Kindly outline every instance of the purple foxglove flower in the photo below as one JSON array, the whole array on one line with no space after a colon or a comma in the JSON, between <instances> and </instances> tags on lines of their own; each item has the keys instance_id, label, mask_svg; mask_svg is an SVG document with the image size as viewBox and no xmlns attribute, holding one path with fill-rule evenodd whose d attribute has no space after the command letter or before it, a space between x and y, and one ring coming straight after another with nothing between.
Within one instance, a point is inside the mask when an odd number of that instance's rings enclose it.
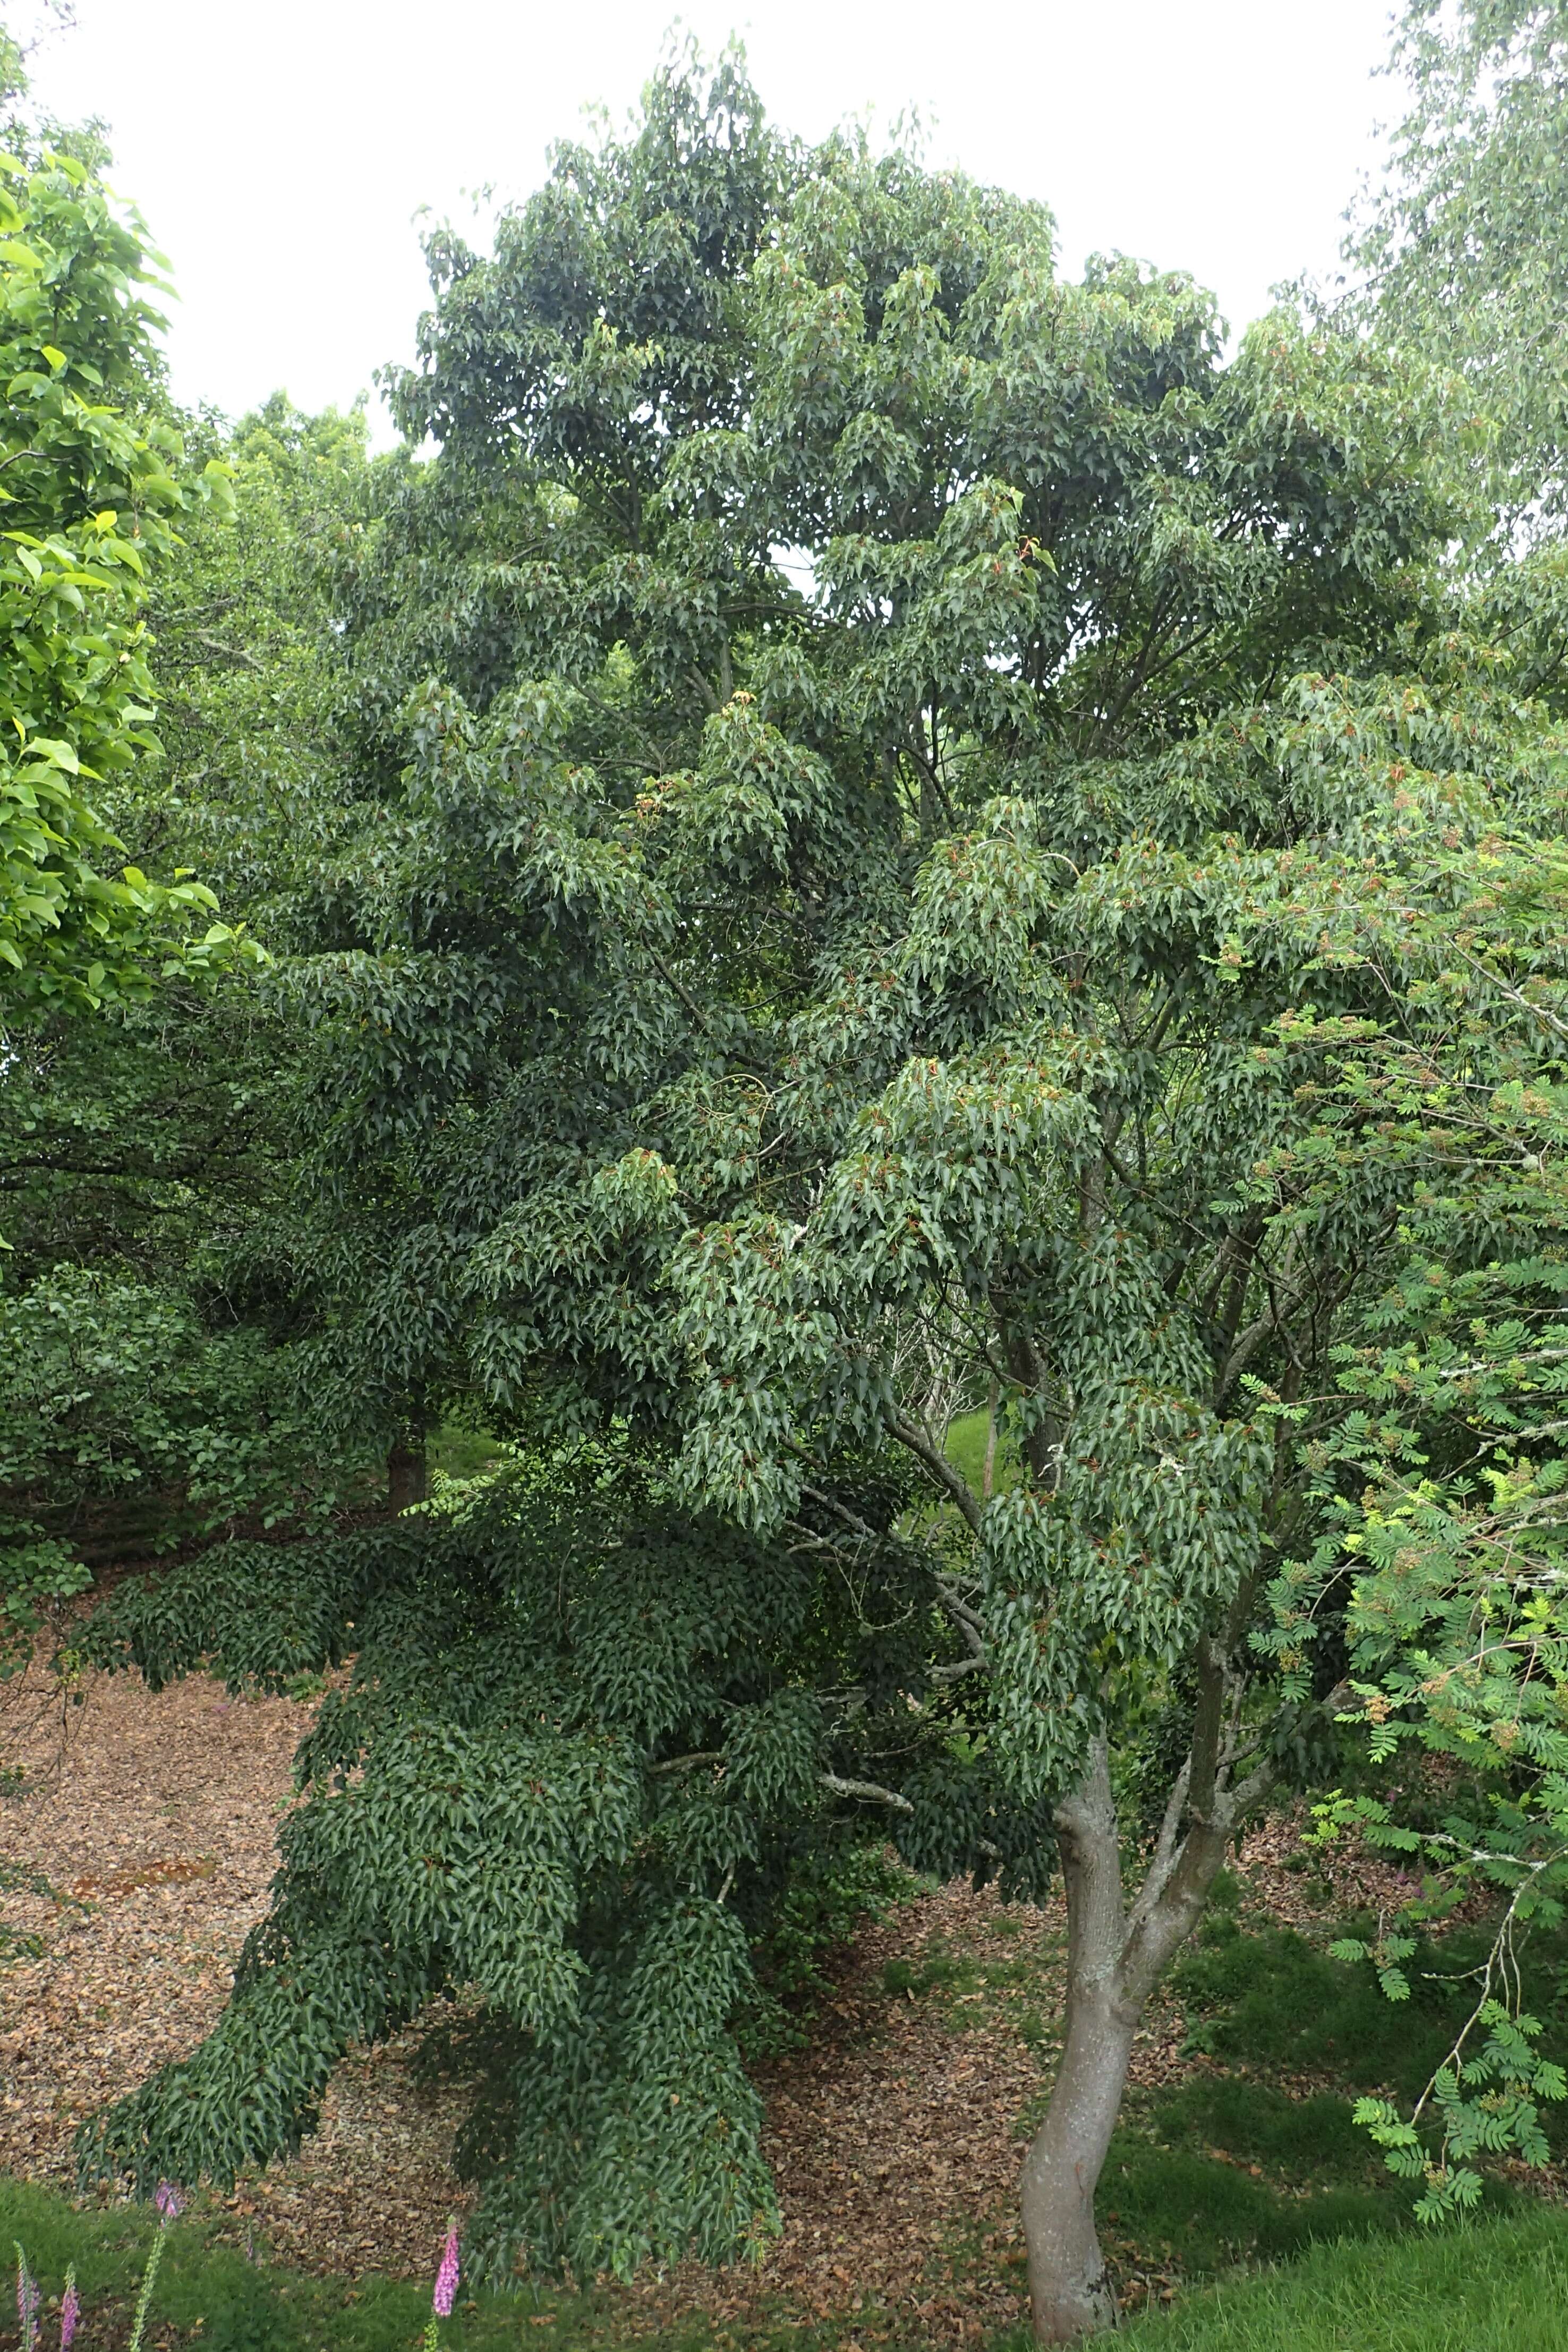
<instances>
[{"instance_id":1,"label":"purple foxglove flower","mask_svg":"<svg viewBox=\"0 0 1568 2352\"><path fill-rule=\"evenodd\" d=\"M68 2273L60 2309L60 2352L69 2352L79 2316L79 2305L73 2266Z\"/></svg>"},{"instance_id":2,"label":"purple foxglove flower","mask_svg":"<svg viewBox=\"0 0 1568 2352\"><path fill-rule=\"evenodd\" d=\"M39 2302L39 2290L28 2266L23 2247L17 2242L16 2304L22 2352L32 2352L37 2339L37 2318Z\"/></svg>"},{"instance_id":3,"label":"purple foxglove flower","mask_svg":"<svg viewBox=\"0 0 1568 2352\"><path fill-rule=\"evenodd\" d=\"M453 2307L458 2279L458 2232L456 2223L451 2222L446 2238L433 2293L433 2307L436 2314L442 2317L449 2316Z\"/></svg>"},{"instance_id":4,"label":"purple foxglove flower","mask_svg":"<svg viewBox=\"0 0 1568 2352\"><path fill-rule=\"evenodd\" d=\"M176 2186L167 2181L161 2181L156 2192L155 2203L164 2226L178 2217L183 2209L183 2199Z\"/></svg>"}]
</instances>

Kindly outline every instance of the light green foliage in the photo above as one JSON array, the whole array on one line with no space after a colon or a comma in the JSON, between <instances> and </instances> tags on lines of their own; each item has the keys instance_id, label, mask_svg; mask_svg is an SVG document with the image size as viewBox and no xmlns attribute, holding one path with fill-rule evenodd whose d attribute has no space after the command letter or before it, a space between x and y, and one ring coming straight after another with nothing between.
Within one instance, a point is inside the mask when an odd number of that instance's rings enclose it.
<instances>
[{"instance_id":1,"label":"light green foliage","mask_svg":"<svg viewBox=\"0 0 1568 2352\"><path fill-rule=\"evenodd\" d=\"M276 989L301 1050L296 1211L274 1263L323 1430L382 1433L466 1416L517 1450L489 1484L340 1548L233 1548L117 1597L89 1643L163 1677L199 1663L273 1680L359 1654L307 1746L277 1900L215 2036L88 2131L88 2172L225 2171L296 2139L347 2039L389 2030L440 1988L476 1982L500 2057L465 2147L486 2189L477 2242L492 2267L611 2266L755 2247L772 2213L733 2032L751 1998L749 1956L816 1822L885 1826L910 1864L1039 1894L1055 1866L1057 1810L1108 1740L1139 1829L1170 1812L1160 1887L1178 1941L1248 1808L1331 1748L1342 1588L1287 1625L1267 1594L1358 1491L1341 1368L1410 1262L1409 1215L1435 1147L1380 1087L1402 1059L1468 1106L1535 1085L1562 1033L1562 761L1548 694L1563 599L1549 562L1470 602L1436 568L1467 516L1450 477L1444 384L1420 363L1279 310L1225 357L1212 304L1185 279L1108 262L1062 283L1044 211L844 137L809 152L774 134L731 60L662 72L630 139L559 152L549 183L479 257L442 233L418 363L394 384L410 457L375 476L370 526L342 537L338 736L348 779ZM947 1453L948 1423L997 1388L1009 1473L984 1505ZM1484 1153L1444 1179L1468 1263L1485 1255L1495 1201ZM1158 1726L1163 1783L1125 1769Z\"/></svg>"},{"instance_id":2,"label":"light green foliage","mask_svg":"<svg viewBox=\"0 0 1568 2352\"><path fill-rule=\"evenodd\" d=\"M11 1010L0 1098L0 1231L5 1234L0 1576L22 1657L40 1609L83 1584L89 1561L169 1546L235 1524L306 1523L357 1487L367 1459L349 1436L324 1433L318 1402L293 1375L298 1326L289 1181L303 1041L247 970L202 975L182 956L175 970L137 967L159 983L110 996L85 1021L59 996ZM342 788L328 749L334 673L326 590L364 472L362 425L353 419L300 420L280 401L231 433L184 420L187 474L205 464L223 498L184 504L153 531L134 659L155 635L160 730L92 787L92 806L160 887L192 866L220 888L229 909L285 945L315 909ZM151 447L173 446L148 347L136 396Z\"/></svg>"},{"instance_id":3,"label":"light green foliage","mask_svg":"<svg viewBox=\"0 0 1568 2352\"><path fill-rule=\"evenodd\" d=\"M228 496L183 517L179 558L153 580L147 615L156 641L161 757L138 765L106 800L116 826L148 871L167 881L179 863L194 864L226 907L239 910L275 952L322 943L331 922L332 857L348 788L336 740L341 667L332 619L332 583L363 531L373 492L362 413L304 417L279 395L230 428L205 417L180 420L190 460L221 467ZM279 1032L270 1049L280 1059L290 1048Z\"/></svg>"},{"instance_id":4,"label":"light green foliage","mask_svg":"<svg viewBox=\"0 0 1568 2352\"><path fill-rule=\"evenodd\" d=\"M1394 132L1386 177L1358 221L1349 252L1365 279L1361 300L1373 327L1426 348L1456 373L1455 415L1483 466L1502 527L1547 516L1558 526L1568 490L1568 190L1562 162L1568 124L1568 12L1558 0L1408 0L1399 22L1392 63L1406 88L1408 110Z\"/></svg>"},{"instance_id":5,"label":"light green foliage","mask_svg":"<svg viewBox=\"0 0 1568 2352\"><path fill-rule=\"evenodd\" d=\"M233 517L226 464L188 460L162 393L154 256L140 220L106 188L100 142L30 120L16 47L0 35L5 121L0 142L0 1217L6 1294L0 1306L0 1607L6 1671L24 1659L40 1612L81 1587L94 1538L107 1528L164 1545L253 1508L270 1515L323 1480L303 1475L287 1403L265 1378L266 1318L237 1331L232 1274L237 1230L254 1220L262 1191L258 1108L264 1058L239 982L266 961L241 926L208 921L217 901L191 871L192 840L168 856L169 791L132 853L118 821L159 798L149 604L186 560L184 530L220 536Z\"/></svg>"},{"instance_id":6,"label":"light green foliage","mask_svg":"<svg viewBox=\"0 0 1568 2352\"><path fill-rule=\"evenodd\" d=\"M1412 1818L1378 1782L1319 1807L1321 1838L1356 1829L1424 1873L1413 1918L1437 1916L1479 1885L1500 1890L1506 1905L1494 1949L1477 1973L1475 2011L1414 2107L1441 2124L1437 2155L1408 2117L1373 2102L1364 2114L1395 2168L1426 2179L1425 2211L1473 2202L1480 2186L1473 2158L1508 2145L1541 2160L1540 2104L1565 2095L1561 2067L1540 2057L1519 1978L1518 1944L1531 1928L1560 1921L1568 1878L1568 1753L1563 1728L1568 1645L1561 1602L1565 1467L1561 1448L1564 1211L1555 965L1562 845L1497 832L1469 890L1454 887L1429 908L1401 908L1407 940L1428 970L1413 1000L1447 999L1447 1017L1420 1046L1389 1031L1344 1040L1328 1092L1344 1151L1358 1131L1409 1167L1409 1184L1386 1283L1333 1354L1334 1377L1346 1408L1337 1429L1307 1445L1304 1458L1323 1507L1321 1541L1275 1585L1272 1647L1299 1688L1304 1673L1301 1634L1330 1595L1343 1601L1351 1679L1338 1695L1344 1717L1364 1726L1372 1762L1390 1768L1412 1746L1445 1759L1444 1801ZM1391 1999L1406 1997L1409 1937L1393 1924L1344 1949L1374 1965ZM1472 925L1500 905L1510 911L1509 946L1488 948ZM1467 1005L1456 964L1479 992Z\"/></svg>"},{"instance_id":7,"label":"light green foliage","mask_svg":"<svg viewBox=\"0 0 1568 2352\"><path fill-rule=\"evenodd\" d=\"M155 330L163 322L146 299L155 260L140 223L107 194L91 144L48 132L0 157L0 961L5 1008L56 1003L87 1007L148 990L166 958L199 971L255 950L222 923L185 936L216 900L198 881L153 882L123 863L121 845L99 813L101 791L153 748L153 688L143 611L149 569L177 559L176 519L195 499L227 496L221 466L182 485L179 436L155 415ZM16 93L16 53L7 40L3 63L10 95Z\"/></svg>"}]
</instances>

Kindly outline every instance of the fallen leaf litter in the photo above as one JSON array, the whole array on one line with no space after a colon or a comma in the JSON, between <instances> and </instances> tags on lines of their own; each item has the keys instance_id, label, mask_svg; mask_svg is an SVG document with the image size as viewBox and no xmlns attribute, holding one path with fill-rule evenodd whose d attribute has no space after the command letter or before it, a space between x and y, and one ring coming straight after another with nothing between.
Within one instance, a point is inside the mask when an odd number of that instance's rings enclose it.
<instances>
[{"instance_id":1,"label":"fallen leaf litter","mask_svg":"<svg viewBox=\"0 0 1568 2352\"><path fill-rule=\"evenodd\" d=\"M929 2343L960 2345L1022 2313L1022 2266L1015 2201L1022 2116L1038 2106L1054 2044L1063 1921L1058 1904L1037 1913L959 1884L920 1897L864 1928L841 1963L807 2046L758 2068L784 2231L759 2273L683 2269L628 2290L628 2320L658 2328L699 2309L721 2326L770 2310L850 2319L867 2340L914 2320ZM33 1676L6 1707L6 1760L26 1775L0 1812L5 1859L47 1881L53 1894L16 1887L3 1906L14 1957L0 1977L0 2168L68 2189L71 2134L83 2117L197 2043L222 2010L243 1935L265 1908L292 1755L311 1707L285 1697L235 1699L200 1675L154 1695L129 1675L96 1680L64 1718L41 1702ZM259 2255L320 2273L425 2276L449 2215L466 2202L448 2159L465 2095L416 2076L416 2032L346 2061L327 2093L319 2127L298 2154L211 2201L213 2222ZM1257 1831L1242 1853L1243 1874L1277 1919L1308 1927L1318 1916L1285 1863L1298 1844L1291 1823L1275 1821ZM1180 2010L1168 2000L1153 2006L1133 2058L1133 2084L1147 2090L1190 2074ZM900 1998L885 1979L895 1961L918 1973L932 1956L952 1956L991 1983L940 1998ZM1373 1859L1347 1857L1333 1865L1339 1903L1397 1900L1395 1877ZM1136 2306L1168 2294L1172 2279L1146 2271L1123 2280L1124 2300Z\"/></svg>"}]
</instances>

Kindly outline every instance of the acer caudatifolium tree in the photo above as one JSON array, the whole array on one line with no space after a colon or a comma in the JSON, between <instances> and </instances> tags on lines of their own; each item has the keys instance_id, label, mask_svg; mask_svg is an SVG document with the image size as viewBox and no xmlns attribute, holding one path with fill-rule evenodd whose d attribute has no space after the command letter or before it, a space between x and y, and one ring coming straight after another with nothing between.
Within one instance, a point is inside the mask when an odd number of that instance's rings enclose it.
<instances>
[{"instance_id":1,"label":"acer caudatifolium tree","mask_svg":"<svg viewBox=\"0 0 1568 2352\"><path fill-rule=\"evenodd\" d=\"M843 137L808 152L774 135L732 60L660 74L628 139L567 150L485 259L440 236L418 363L394 384L405 433L440 454L405 465L341 583L361 818L332 865L330 933L284 975L312 1025L319 1109L305 1192L323 1389L481 1414L516 1450L498 1473L380 1529L286 1551L235 1547L119 1594L85 1637L91 1654L163 1678L204 1660L262 1683L353 1657L304 1745L276 1893L215 2034L85 2132L87 2172L222 2177L299 2141L340 2053L466 1988L483 2084L460 2154L481 2184L472 2248L492 2276L561 2263L582 2273L764 2245L775 2216L735 2036L758 2001L752 1956L782 1893L842 1840L891 1837L910 1862L1037 1897L1063 1874L1070 1936L1061 2063L1021 2184L1036 2329L1058 2341L1114 2316L1093 2200L1140 2017L1249 1813L1329 1749L1343 1660L1280 1639L1279 1577L1320 1538L1327 1444L1350 1408L1335 1358L1405 1266L1420 1146L1342 1083L1357 1039L1433 1052L1463 1027L1469 1084L1536 1072L1542 1035L1511 959L1520 903L1489 881L1500 841L1521 875L1561 814L1545 724L1424 568L1461 526L1433 463L1444 390L1387 353L1275 312L1225 355L1211 303L1186 280L1110 260L1063 283L1043 210ZM982 1495L948 1456L948 1414L994 1398L1000 1468ZM1555 932L1540 922L1530 986L1556 987Z\"/></svg>"}]
</instances>

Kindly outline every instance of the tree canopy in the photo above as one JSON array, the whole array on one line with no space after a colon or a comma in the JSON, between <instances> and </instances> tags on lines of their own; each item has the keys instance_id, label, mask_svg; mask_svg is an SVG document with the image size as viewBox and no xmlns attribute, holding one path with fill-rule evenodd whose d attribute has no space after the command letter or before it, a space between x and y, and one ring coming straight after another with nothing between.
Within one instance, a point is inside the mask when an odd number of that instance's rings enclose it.
<instances>
[{"instance_id":1,"label":"tree canopy","mask_svg":"<svg viewBox=\"0 0 1568 2352\"><path fill-rule=\"evenodd\" d=\"M331 709L335 766L298 770L308 854L215 812L209 837L263 858L288 938L268 999L287 1030L295 1151L254 1264L324 1444L402 1445L454 1413L509 1441L502 1468L382 1528L289 1545L238 1543L120 1591L80 1637L84 1654L163 1679L205 1661L261 1685L346 1662L304 1749L276 1896L216 2034L86 2133L88 2172L226 2174L297 2142L348 2044L394 2030L443 1987L473 1990L485 2084L464 2142L490 2272L735 2255L775 2226L741 2051L772 1910L810 1857L889 1835L911 1863L1037 1895L1063 1869L1074 1941L1066 2053L1023 2185L1037 2329L1064 2337L1109 2313L1091 2199L1142 2006L1200 1912L1230 1837L1273 1789L1332 1773L1348 1665L1366 1678L1374 1590L1344 1576L1399 1314L1480 1297L1509 1253L1554 1265L1556 1212L1541 1183L1498 1169L1541 1121L1562 1033L1556 578L1547 560L1482 593L1444 569L1476 520L1443 374L1398 345L1281 308L1226 352L1212 304L1189 280L1109 259L1064 282L1045 211L845 136L809 151L772 130L734 58L661 72L630 135L568 148L483 257L441 232L417 362L391 385L409 446L323 533L334 625L298 709ZM990 1403L998 1437L983 1491L949 1455L952 1412ZM1519 2145L1548 2081L1519 2035L1500 2067ZM1431 2194L1462 2198L1461 2163L1436 2155ZM1447 1408L1440 1353L1411 1393ZM1439 1413L1385 1449L1445 1443Z\"/></svg>"}]
</instances>

